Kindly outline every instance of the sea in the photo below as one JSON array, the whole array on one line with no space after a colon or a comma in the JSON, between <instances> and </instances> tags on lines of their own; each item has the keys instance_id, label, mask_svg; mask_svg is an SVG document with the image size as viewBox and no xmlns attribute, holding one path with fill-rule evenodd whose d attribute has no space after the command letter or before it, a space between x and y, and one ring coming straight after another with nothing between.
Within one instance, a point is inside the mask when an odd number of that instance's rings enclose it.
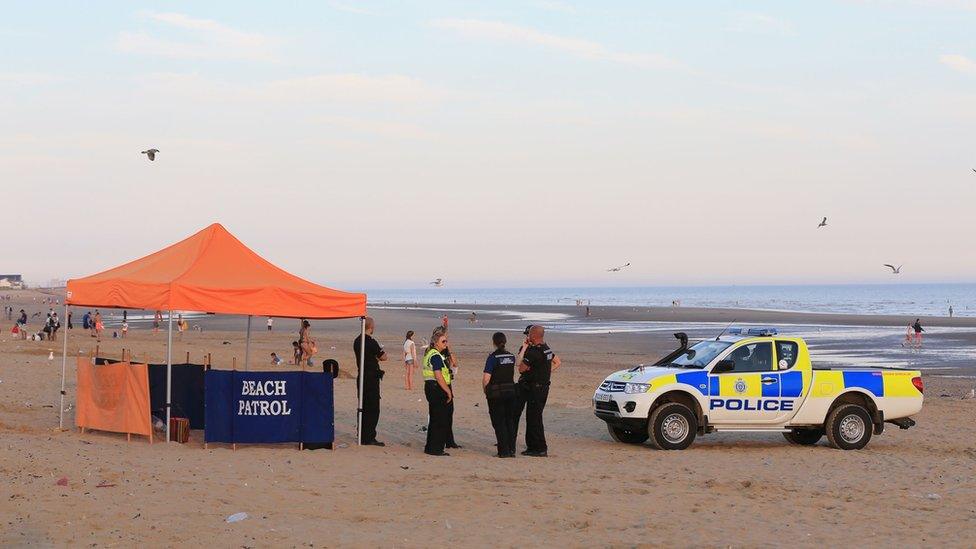
<instances>
[{"instance_id":1,"label":"sea","mask_svg":"<svg viewBox=\"0 0 976 549\"><path fill-rule=\"evenodd\" d=\"M724 286L572 287L530 288L456 288L450 287L411 289L367 289L370 305L419 305L442 304L499 305L576 305L579 299L583 305L602 306L671 306L675 303L687 307L736 308L781 311L889 315L946 316L951 305L956 316L976 316L976 283L930 283L922 284L756 285Z\"/></svg>"}]
</instances>

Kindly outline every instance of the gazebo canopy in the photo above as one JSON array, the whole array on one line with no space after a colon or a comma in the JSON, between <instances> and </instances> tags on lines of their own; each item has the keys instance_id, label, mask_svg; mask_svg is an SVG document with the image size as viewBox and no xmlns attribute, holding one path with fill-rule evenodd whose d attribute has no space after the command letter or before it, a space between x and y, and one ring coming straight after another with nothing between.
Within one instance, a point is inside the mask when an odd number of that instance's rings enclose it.
<instances>
[{"instance_id":1,"label":"gazebo canopy","mask_svg":"<svg viewBox=\"0 0 976 549\"><path fill-rule=\"evenodd\" d=\"M200 311L214 313L321 319L346 318L366 316L366 295L362 293L349 293L314 284L284 271L256 254L219 224L215 223L190 237L145 257L88 277L68 280L66 298L67 305L97 307Z\"/></svg>"}]
</instances>

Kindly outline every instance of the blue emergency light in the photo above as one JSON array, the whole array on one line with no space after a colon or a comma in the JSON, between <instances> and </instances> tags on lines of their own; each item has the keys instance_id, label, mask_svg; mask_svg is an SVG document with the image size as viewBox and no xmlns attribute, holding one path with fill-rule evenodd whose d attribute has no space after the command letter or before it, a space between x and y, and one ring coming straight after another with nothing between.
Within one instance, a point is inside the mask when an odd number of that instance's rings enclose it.
<instances>
[{"instance_id":1,"label":"blue emergency light","mask_svg":"<svg viewBox=\"0 0 976 549\"><path fill-rule=\"evenodd\" d=\"M731 335L767 336L774 336L778 334L777 328L773 327L760 327L744 329L740 327L735 327L727 329L727 333Z\"/></svg>"}]
</instances>

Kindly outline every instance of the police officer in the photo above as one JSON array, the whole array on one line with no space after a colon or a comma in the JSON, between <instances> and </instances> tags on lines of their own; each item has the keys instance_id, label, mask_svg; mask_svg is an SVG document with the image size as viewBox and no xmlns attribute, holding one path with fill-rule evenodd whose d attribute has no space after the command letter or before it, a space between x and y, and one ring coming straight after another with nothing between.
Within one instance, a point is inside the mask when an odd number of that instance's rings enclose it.
<instances>
[{"instance_id":1,"label":"police officer","mask_svg":"<svg viewBox=\"0 0 976 549\"><path fill-rule=\"evenodd\" d=\"M432 333L430 348L426 351L422 363L422 374L424 381L424 390L429 408L429 421L425 449L426 454L436 456L449 456L444 450L447 440L450 417L450 405L454 399L450 385L451 373L449 366L441 353L447 348L448 342L446 331L439 328Z\"/></svg>"},{"instance_id":2,"label":"police officer","mask_svg":"<svg viewBox=\"0 0 976 549\"><path fill-rule=\"evenodd\" d=\"M361 439L363 445L386 446L383 442L376 440L376 429L380 413L380 381L384 373L379 367L379 362L387 360L387 356L381 345L372 337L374 331L375 323L371 317L366 317L365 322L366 339L365 344L365 356L362 381L357 376L357 391L359 387L359 382L363 383ZM358 367L360 359L361 336L357 336L353 344Z\"/></svg>"},{"instance_id":3,"label":"police officer","mask_svg":"<svg viewBox=\"0 0 976 549\"><path fill-rule=\"evenodd\" d=\"M540 325L530 325L524 332L527 336L519 352L518 369L521 375L518 384L518 398L517 413L519 417L524 407L526 418L525 440L527 448L521 455L536 457L547 457L547 447L544 434L543 413L549 390L551 373L560 367L561 361L544 341L544 328Z\"/></svg>"},{"instance_id":4,"label":"police officer","mask_svg":"<svg viewBox=\"0 0 976 549\"><path fill-rule=\"evenodd\" d=\"M497 332L491 337L496 350L487 357L483 375L483 386L487 400L490 419L495 432L497 445L497 457L504 458L515 457L517 420L516 395L514 376L516 357L505 349L507 339L504 333Z\"/></svg>"}]
</instances>

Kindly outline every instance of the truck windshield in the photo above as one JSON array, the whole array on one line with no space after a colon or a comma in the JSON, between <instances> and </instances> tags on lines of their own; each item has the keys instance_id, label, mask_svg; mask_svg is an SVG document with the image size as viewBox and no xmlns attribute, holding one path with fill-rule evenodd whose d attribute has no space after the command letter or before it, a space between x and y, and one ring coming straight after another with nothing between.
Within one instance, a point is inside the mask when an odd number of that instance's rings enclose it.
<instances>
[{"instance_id":1,"label":"truck windshield","mask_svg":"<svg viewBox=\"0 0 976 549\"><path fill-rule=\"evenodd\" d=\"M671 361L669 367L696 368L700 369L706 366L717 356L724 350L731 345L731 343L722 341L706 340L696 344L683 354Z\"/></svg>"}]
</instances>

